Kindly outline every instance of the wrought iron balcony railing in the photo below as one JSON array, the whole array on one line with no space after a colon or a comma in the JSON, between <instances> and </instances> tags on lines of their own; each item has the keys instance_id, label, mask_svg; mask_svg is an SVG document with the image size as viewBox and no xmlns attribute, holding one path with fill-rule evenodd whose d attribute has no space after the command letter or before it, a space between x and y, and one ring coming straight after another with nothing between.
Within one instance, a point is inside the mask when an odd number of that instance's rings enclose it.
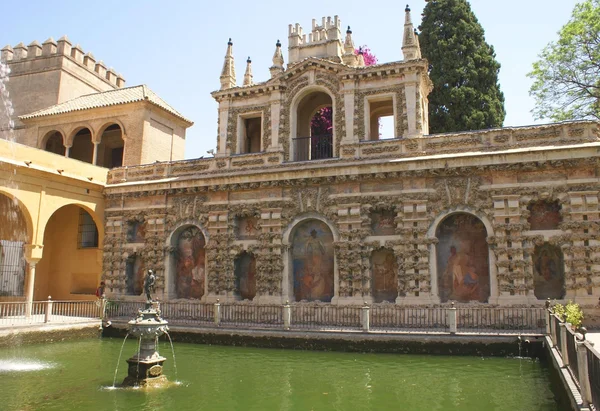
<instances>
[{"instance_id":1,"label":"wrought iron balcony railing","mask_svg":"<svg viewBox=\"0 0 600 411\"><path fill-rule=\"evenodd\" d=\"M333 135L320 135L322 136L299 137L293 139L294 161L304 161L325 159L333 157Z\"/></svg>"}]
</instances>

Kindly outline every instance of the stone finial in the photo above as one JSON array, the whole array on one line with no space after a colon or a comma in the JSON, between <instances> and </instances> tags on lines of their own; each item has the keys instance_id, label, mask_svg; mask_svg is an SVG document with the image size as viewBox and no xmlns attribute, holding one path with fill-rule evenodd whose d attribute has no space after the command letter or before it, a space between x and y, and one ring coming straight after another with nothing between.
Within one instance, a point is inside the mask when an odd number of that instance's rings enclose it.
<instances>
[{"instance_id":1,"label":"stone finial","mask_svg":"<svg viewBox=\"0 0 600 411\"><path fill-rule=\"evenodd\" d=\"M365 67L365 62L362 47L359 47L357 66L360 67Z\"/></svg>"},{"instance_id":2,"label":"stone finial","mask_svg":"<svg viewBox=\"0 0 600 411\"><path fill-rule=\"evenodd\" d=\"M234 59L232 49L233 43L230 37L227 45L227 49L226 54L224 59L224 63L222 71L220 78L221 86L221 90L232 88L236 86L236 79L235 72Z\"/></svg>"},{"instance_id":3,"label":"stone finial","mask_svg":"<svg viewBox=\"0 0 600 411\"><path fill-rule=\"evenodd\" d=\"M422 57L420 47L419 37L418 33L416 29L414 29L414 35L416 46L416 56L415 58L419 59Z\"/></svg>"},{"instance_id":4,"label":"stone finial","mask_svg":"<svg viewBox=\"0 0 600 411\"><path fill-rule=\"evenodd\" d=\"M52 37L51 37L42 43L42 55L46 56L54 54L57 52L57 44Z\"/></svg>"},{"instance_id":5,"label":"stone finial","mask_svg":"<svg viewBox=\"0 0 600 411\"><path fill-rule=\"evenodd\" d=\"M89 52L85 54L83 61L83 63L89 70L94 71L95 69L96 62L95 58L91 52Z\"/></svg>"},{"instance_id":6,"label":"stone finial","mask_svg":"<svg viewBox=\"0 0 600 411\"><path fill-rule=\"evenodd\" d=\"M63 55L71 55L71 48L72 44L66 35L60 38L57 42L57 53Z\"/></svg>"},{"instance_id":7,"label":"stone finial","mask_svg":"<svg viewBox=\"0 0 600 411\"><path fill-rule=\"evenodd\" d=\"M38 57L42 55L42 48L40 44L35 40L29 44L27 48L28 52L27 53L27 57L32 58Z\"/></svg>"},{"instance_id":8,"label":"stone finial","mask_svg":"<svg viewBox=\"0 0 600 411\"><path fill-rule=\"evenodd\" d=\"M83 64L84 55L83 50L79 44L78 44L71 48L71 57L77 61Z\"/></svg>"},{"instance_id":9,"label":"stone finial","mask_svg":"<svg viewBox=\"0 0 600 411\"><path fill-rule=\"evenodd\" d=\"M402 45L402 49L404 60L418 59L421 55L417 37L412 23L411 16L411 10L408 4L405 9L405 19L403 41Z\"/></svg>"},{"instance_id":10,"label":"stone finial","mask_svg":"<svg viewBox=\"0 0 600 411\"><path fill-rule=\"evenodd\" d=\"M346 32L346 36L344 44L344 54L342 58L344 64L351 66L356 66L358 63L358 58L355 53L355 48L354 43L352 37L352 31L349 25Z\"/></svg>"},{"instance_id":11,"label":"stone finial","mask_svg":"<svg viewBox=\"0 0 600 411\"><path fill-rule=\"evenodd\" d=\"M13 60L14 52L13 48L9 45L8 45L1 49L0 60L0 61L5 62L11 61Z\"/></svg>"},{"instance_id":12,"label":"stone finial","mask_svg":"<svg viewBox=\"0 0 600 411\"><path fill-rule=\"evenodd\" d=\"M13 60L18 60L23 59L27 57L28 51L27 47L21 42L22 43L20 43L14 47L14 55Z\"/></svg>"},{"instance_id":13,"label":"stone finial","mask_svg":"<svg viewBox=\"0 0 600 411\"><path fill-rule=\"evenodd\" d=\"M276 45L276 49L273 56L273 64L270 68L271 78L275 77L280 74L284 72L284 61L281 49L281 45L280 40L277 40Z\"/></svg>"},{"instance_id":14,"label":"stone finial","mask_svg":"<svg viewBox=\"0 0 600 411\"><path fill-rule=\"evenodd\" d=\"M247 62L246 71L245 70L243 85L245 86L249 86L254 84L253 82L253 78L251 64L252 62L250 57L249 56L246 62Z\"/></svg>"}]
</instances>

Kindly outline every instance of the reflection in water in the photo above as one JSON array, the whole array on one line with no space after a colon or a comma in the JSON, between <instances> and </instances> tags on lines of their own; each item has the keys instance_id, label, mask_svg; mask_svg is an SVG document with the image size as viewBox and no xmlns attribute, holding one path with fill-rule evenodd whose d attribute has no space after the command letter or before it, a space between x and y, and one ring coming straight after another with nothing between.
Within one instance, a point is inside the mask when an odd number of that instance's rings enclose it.
<instances>
[{"instance_id":1,"label":"reflection in water","mask_svg":"<svg viewBox=\"0 0 600 411\"><path fill-rule=\"evenodd\" d=\"M39 362L57 364L54 368L32 372L11 374L11 378L1 378L4 409L41 410L253 410L376 410L380 409L433 410L557 411L561 409L554 399L547 370L537 361L494 358L483 360L479 357L421 356L299 351L224 347L175 343L181 385L152 391L101 389L112 384L115 363L122 342L119 338L87 341L27 346L0 349L0 362L17 357L37 358ZM138 342L129 338L124 349L128 352L134 351ZM170 378L175 375L173 365L167 362L164 373ZM163 342L162 350L169 350L168 342ZM121 369L119 378L124 377L125 371Z\"/></svg>"}]
</instances>

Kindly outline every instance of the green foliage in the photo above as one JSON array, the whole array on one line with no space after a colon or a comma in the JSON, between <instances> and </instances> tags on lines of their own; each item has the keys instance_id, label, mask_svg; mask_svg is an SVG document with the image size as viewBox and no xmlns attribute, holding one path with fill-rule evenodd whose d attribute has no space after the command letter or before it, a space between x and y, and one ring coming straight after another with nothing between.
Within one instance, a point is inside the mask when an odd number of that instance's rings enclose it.
<instances>
[{"instance_id":1,"label":"green foliage","mask_svg":"<svg viewBox=\"0 0 600 411\"><path fill-rule=\"evenodd\" d=\"M570 301L569 301L565 307L565 322L572 324L573 329L577 330L582 324L584 316L582 311L579 305Z\"/></svg>"},{"instance_id":2,"label":"green foliage","mask_svg":"<svg viewBox=\"0 0 600 411\"><path fill-rule=\"evenodd\" d=\"M428 0L424 9L422 22L420 28L419 40L423 57L429 60L429 74L435 87L429 97L429 120L431 133L452 132L501 127L505 117L504 96L498 83L500 64L496 61L493 47L485 42L484 31L466 0Z\"/></svg>"},{"instance_id":3,"label":"green foliage","mask_svg":"<svg viewBox=\"0 0 600 411\"><path fill-rule=\"evenodd\" d=\"M558 33L559 37L558 41L549 43L543 50L539 56L539 60L533 64L533 70L528 75L534 82L529 93L535 98L537 105L532 111L536 118L549 118L555 121L578 119L600 119L600 0L586 0L575 6L570 20Z\"/></svg>"},{"instance_id":4,"label":"green foliage","mask_svg":"<svg viewBox=\"0 0 600 411\"><path fill-rule=\"evenodd\" d=\"M553 305L552 312L557 315L562 322L570 323L575 330L581 326L584 317L583 312L579 305L571 301L569 301L566 305L558 304Z\"/></svg>"}]
</instances>

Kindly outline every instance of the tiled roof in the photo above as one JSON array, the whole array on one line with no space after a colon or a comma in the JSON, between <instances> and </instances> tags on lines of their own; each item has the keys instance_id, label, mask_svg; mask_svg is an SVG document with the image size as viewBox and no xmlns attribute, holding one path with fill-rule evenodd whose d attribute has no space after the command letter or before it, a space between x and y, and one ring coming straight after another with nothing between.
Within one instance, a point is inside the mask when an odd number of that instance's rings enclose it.
<instances>
[{"instance_id":1,"label":"tiled roof","mask_svg":"<svg viewBox=\"0 0 600 411\"><path fill-rule=\"evenodd\" d=\"M18 117L22 120L62 114L71 112L132 103L146 100L188 123L192 125L192 121L186 118L162 99L145 85L135 86L81 96L65 102L28 114Z\"/></svg>"}]
</instances>

